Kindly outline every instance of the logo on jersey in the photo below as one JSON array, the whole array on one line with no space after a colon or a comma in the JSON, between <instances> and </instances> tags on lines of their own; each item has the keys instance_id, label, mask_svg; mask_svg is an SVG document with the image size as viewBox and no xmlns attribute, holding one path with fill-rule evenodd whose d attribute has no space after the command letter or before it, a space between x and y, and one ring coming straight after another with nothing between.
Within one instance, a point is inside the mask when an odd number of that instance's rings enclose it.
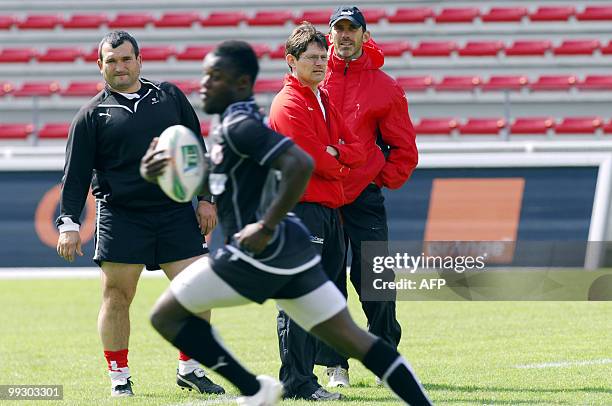
<instances>
[{"instance_id":1,"label":"logo on jersey","mask_svg":"<svg viewBox=\"0 0 612 406\"><path fill-rule=\"evenodd\" d=\"M151 101L152 106L154 104L160 103L159 102L160 100L154 97L153 97Z\"/></svg>"},{"instance_id":2,"label":"logo on jersey","mask_svg":"<svg viewBox=\"0 0 612 406\"><path fill-rule=\"evenodd\" d=\"M225 185L227 181L227 175L222 173L211 173L209 176L209 186L210 192L214 195L218 195L222 194L225 190Z\"/></svg>"},{"instance_id":3,"label":"logo on jersey","mask_svg":"<svg viewBox=\"0 0 612 406\"><path fill-rule=\"evenodd\" d=\"M214 144L211 150L210 157L213 164L218 165L222 162L224 157L223 153L223 149L222 145L218 144Z\"/></svg>"},{"instance_id":4,"label":"logo on jersey","mask_svg":"<svg viewBox=\"0 0 612 406\"><path fill-rule=\"evenodd\" d=\"M111 117L111 114L107 113L99 113L98 112L99 116L104 116Z\"/></svg>"}]
</instances>

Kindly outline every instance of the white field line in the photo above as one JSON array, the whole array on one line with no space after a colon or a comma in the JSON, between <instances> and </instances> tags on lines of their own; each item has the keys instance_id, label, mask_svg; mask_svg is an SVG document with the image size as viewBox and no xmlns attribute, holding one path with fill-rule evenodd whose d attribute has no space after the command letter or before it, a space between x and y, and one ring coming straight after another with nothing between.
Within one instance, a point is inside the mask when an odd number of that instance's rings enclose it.
<instances>
[{"instance_id":1,"label":"white field line","mask_svg":"<svg viewBox=\"0 0 612 406\"><path fill-rule=\"evenodd\" d=\"M566 361L552 362L536 364L516 365L515 368L522 369L533 369L554 368L571 367L575 366L596 365L612 364L612 359L594 359L596 360L574 361Z\"/></svg>"},{"instance_id":2,"label":"white field line","mask_svg":"<svg viewBox=\"0 0 612 406\"><path fill-rule=\"evenodd\" d=\"M24 268L0 268L0 280L38 279L91 279L100 277L100 269L96 267L81 267L47 268ZM142 271L142 277L165 277L164 272L160 271Z\"/></svg>"}]
</instances>

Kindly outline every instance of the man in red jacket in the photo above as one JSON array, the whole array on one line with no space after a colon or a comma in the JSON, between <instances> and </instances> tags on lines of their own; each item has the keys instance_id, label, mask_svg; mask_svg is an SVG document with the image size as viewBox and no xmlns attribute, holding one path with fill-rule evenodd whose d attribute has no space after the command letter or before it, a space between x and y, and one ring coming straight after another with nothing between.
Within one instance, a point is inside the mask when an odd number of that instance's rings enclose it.
<instances>
[{"instance_id":1,"label":"man in red jacket","mask_svg":"<svg viewBox=\"0 0 612 406\"><path fill-rule=\"evenodd\" d=\"M389 76L380 69L385 61L383 53L370 38L370 32L366 30L366 22L358 7L341 6L331 15L329 39L332 44L326 77L322 86L329 92L331 102L339 109L348 126L361 141L366 151L366 163L352 171L343 181L346 204L341 209L345 233L349 240L352 253L350 278L358 294L362 293L362 269L372 269L370 260L361 256L361 241L388 241L388 230L386 212L381 188L398 189L407 181L418 162L418 153L415 142L415 133L408 112L408 105L403 89ZM369 331L379 336L395 347L399 344L402 331L395 314L395 296L386 301L362 301L362 306L368 321ZM347 360L324 349L317 355L317 363L328 366L327 374L330 378L329 387L349 385ZM337 284L346 296L346 273L340 273L340 279ZM386 275L391 280L394 275Z\"/></svg>"},{"instance_id":2,"label":"man in red jacket","mask_svg":"<svg viewBox=\"0 0 612 406\"><path fill-rule=\"evenodd\" d=\"M343 182L354 168L364 163L365 154L361 144L347 127L343 118L330 102L327 92L317 87L325 77L328 45L325 36L309 23L303 23L293 31L286 43L286 61L292 73L286 76L283 89L275 97L271 107L269 119L272 129L289 137L314 159L315 167L307 188L294 210L310 231L312 244L320 255L323 268L332 281L336 280L344 269L345 243L338 208L346 202ZM279 374L286 391L285 396L313 400L338 400L341 394L328 392L320 386L313 372L317 340L297 325L281 310L278 317L279 346L282 364Z\"/></svg>"}]
</instances>

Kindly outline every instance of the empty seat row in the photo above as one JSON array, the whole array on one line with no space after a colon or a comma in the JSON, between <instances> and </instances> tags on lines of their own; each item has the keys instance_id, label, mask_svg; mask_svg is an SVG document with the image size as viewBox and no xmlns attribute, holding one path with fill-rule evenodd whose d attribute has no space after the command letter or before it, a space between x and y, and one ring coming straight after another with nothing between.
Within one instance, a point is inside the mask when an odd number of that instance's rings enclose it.
<instances>
[{"instance_id":1,"label":"empty seat row","mask_svg":"<svg viewBox=\"0 0 612 406\"><path fill-rule=\"evenodd\" d=\"M386 41L378 43L384 54L389 57L400 57L405 54L410 54L414 57L449 57L455 53L461 57L495 57L501 55L516 57L527 56L543 56L550 52L557 56L589 56L596 52L606 55L612 55L612 39L606 45L595 39L585 39L581 40L565 40L555 46L548 40L518 40L507 46L501 41L468 41L461 47L454 41L423 41L414 47L408 41ZM33 60L44 63L73 62L79 59L89 62L96 61L98 57L98 47L92 48L86 51L78 47L52 47L40 52L33 48L20 48L8 47L0 50L0 63L28 63ZM189 45L180 51L171 45L161 45L157 46L142 46L140 50L144 61L164 61L173 57L180 61L199 61L209 52L213 50L216 45ZM280 44L274 48L262 43L252 43L254 50L259 58L267 56L272 59L284 59L285 45Z\"/></svg>"},{"instance_id":2,"label":"empty seat row","mask_svg":"<svg viewBox=\"0 0 612 406\"><path fill-rule=\"evenodd\" d=\"M157 18L152 13L140 12L119 13L111 17L104 13L79 13L66 16L59 14L31 14L21 18L11 15L0 15L0 29L9 29L14 26L20 29L53 29L59 26L65 29L96 29L105 25L110 28L143 28L149 25L161 28L183 28L198 24L206 27L223 26L236 26L242 22L252 26L280 26L290 23L298 24L305 20L317 24L327 24L333 9L306 10L295 14L288 10L274 10L260 10L251 15L238 11L216 11L203 16L196 11L168 12ZM525 19L534 22L545 22L566 21L573 17L579 21L612 21L612 4L608 5L588 6L579 11L574 6L542 6L530 12L526 7L493 7L485 11L475 7L453 7L443 8L437 13L429 7L398 8L392 13L383 8L363 8L363 13L368 23L377 23L384 19L391 23L423 23L430 21L441 24L450 23L471 23L477 19L487 23L504 23L519 22Z\"/></svg>"},{"instance_id":3,"label":"empty seat row","mask_svg":"<svg viewBox=\"0 0 612 406\"><path fill-rule=\"evenodd\" d=\"M415 124L416 135L450 135L458 133L464 135L499 135L503 129L512 135L532 135L563 134L595 134L599 131L608 134L612 134L612 119L605 122L599 117L572 117L564 118L558 121L551 117L538 117L516 118L511 124L502 118L469 118L464 121L454 118L424 118Z\"/></svg>"},{"instance_id":4,"label":"empty seat row","mask_svg":"<svg viewBox=\"0 0 612 406\"><path fill-rule=\"evenodd\" d=\"M426 91L432 89L439 91L472 91L478 89L486 91L515 90L529 89L533 91L567 91L573 88L584 90L612 90L612 75L587 75L581 80L574 75L540 75L533 83L526 75L494 75L485 80L478 76L471 75L451 76L445 76L438 81L429 75L419 75L415 76L403 76L397 77L398 83L408 92Z\"/></svg>"}]
</instances>

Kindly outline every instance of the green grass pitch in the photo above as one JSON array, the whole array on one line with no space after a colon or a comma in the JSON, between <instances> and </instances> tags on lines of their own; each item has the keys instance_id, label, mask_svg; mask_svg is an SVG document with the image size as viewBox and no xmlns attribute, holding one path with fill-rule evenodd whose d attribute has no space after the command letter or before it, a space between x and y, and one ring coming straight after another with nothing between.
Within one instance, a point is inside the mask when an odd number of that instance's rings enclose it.
<instances>
[{"instance_id":1,"label":"green grass pitch","mask_svg":"<svg viewBox=\"0 0 612 406\"><path fill-rule=\"evenodd\" d=\"M412 364L435 403L439 405L612 405L612 302L399 302L397 311L404 331L400 350ZM167 285L164 279L148 278L141 281L131 312L132 332L130 347L130 366L135 384L135 398L117 400L109 398L109 385L96 328L96 320L100 297L99 281L94 279L16 280L0 280L0 384L60 384L64 386L63 402L38 401L25 404L98 405L110 404L151 405L185 405L230 404L237 393L235 388L218 376L213 377L230 392L226 398L207 398L192 392L181 392L174 382L177 352L152 330L147 319L152 304ZM256 373L276 376L279 365L275 325L276 308L271 301L262 306L253 305L215 311L212 320L228 346ZM357 362L351 361L351 382L355 386L341 390L348 399L340 404L382 406L400 404L387 389L374 386L374 377ZM357 321L364 325L364 318L353 291L350 307ZM285 401L286 405L305 405L309 402ZM0 400L0 404L15 405L24 403ZM321 378L324 371L320 366L316 371ZM519 368L534 364L539 368Z\"/></svg>"}]
</instances>

